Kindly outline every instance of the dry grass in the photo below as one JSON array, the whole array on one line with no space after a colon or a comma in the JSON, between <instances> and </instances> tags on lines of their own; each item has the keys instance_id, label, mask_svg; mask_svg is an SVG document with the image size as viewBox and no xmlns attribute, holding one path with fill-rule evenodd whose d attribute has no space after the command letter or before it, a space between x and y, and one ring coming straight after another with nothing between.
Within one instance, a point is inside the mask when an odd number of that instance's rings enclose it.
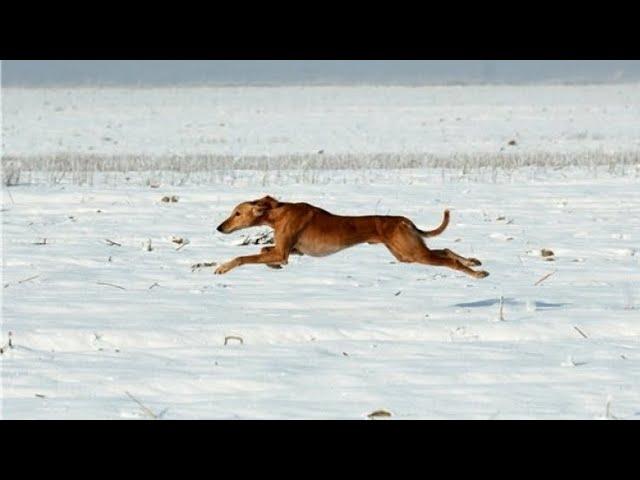
<instances>
[{"instance_id":1,"label":"dry grass","mask_svg":"<svg viewBox=\"0 0 640 480\"><path fill-rule=\"evenodd\" d=\"M234 180L237 171L248 170L264 173L264 184L278 181L281 172L296 172L296 180L301 183L316 183L318 172L329 170L367 170L421 168L458 169L463 176L475 172L489 173L495 182L501 172L508 172L523 167L542 167L546 169L559 169L579 166L592 168L607 167L610 173L640 175L640 152L627 152L609 153L596 151L575 154L535 152L528 153L464 154L437 155L416 153L388 154L297 154L274 156L249 156L237 157L230 155L108 155L75 153L21 156L4 155L2 159L4 185L15 185L22 181L30 182L35 181L55 184L65 182L75 184L93 184L97 173L112 174L118 177L119 181L126 180L129 173L145 174L149 185L157 185L159 178L164 183L179 185L189 182L216 184Z\"/></svg>"}]
</instances>

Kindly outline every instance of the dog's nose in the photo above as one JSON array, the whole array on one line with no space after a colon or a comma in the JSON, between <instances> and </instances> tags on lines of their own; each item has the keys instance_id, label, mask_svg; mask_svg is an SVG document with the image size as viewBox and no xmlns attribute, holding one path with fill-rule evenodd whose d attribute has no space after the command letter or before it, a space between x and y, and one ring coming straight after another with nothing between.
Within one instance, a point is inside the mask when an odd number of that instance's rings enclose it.
<instances>
[{"instance_id":1,"label":"dog's nose","mask_svg":"<svg viewBox=\"0 0 640 480\"><path fill-rule=\"evenodd\" d=\"M218 226L216 230L220 232L223 232L222 228L222 224Z\"/></svg>"}]
</instances>

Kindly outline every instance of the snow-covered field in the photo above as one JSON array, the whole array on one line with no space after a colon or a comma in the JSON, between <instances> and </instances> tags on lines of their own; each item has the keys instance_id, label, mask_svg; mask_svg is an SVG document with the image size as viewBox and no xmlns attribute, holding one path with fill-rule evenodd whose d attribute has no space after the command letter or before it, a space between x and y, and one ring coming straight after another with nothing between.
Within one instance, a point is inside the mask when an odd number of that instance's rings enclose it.
<instances>
[{"instance_id":1,"label":"snow-covered field","mask_svg":"<svg viewBox=\"0 0 640 480\"><path fill-rule=\"evenodd\" d=\"M264 191L259 181L233 186L150 188L126 186L96 188L65 186L13 187L4 202L3 344L11 330L14 348L2 355L3 413L4 418L136 418L146 415L124 392L129 392L162 418L360 418L381 407L399 418L604 418L607 399L611 398L610 414L622 418L640 417L640 250L640 198L637 180L604 175L596 180L575 170L566 178L506 183L442 183L440 176L406 171L381 173L379 183L333 185L283 184ZM452 223L445 233L428 244L479 257L492 276L478 281L446 269L400 264L381 246L359 246L323 259L296 256L280 272L261 266L244 266L224 276L214 276L211 268L191 272L192 263L223 260L258 250L261 246L240 246L243 232L224 237L213 230L237 202L271 193L284 200L307 201L340 213L406 214L424 228L438 224L444 207L452 207ZM178 251L170 236L184 237L191 242ZM552 249L556 261L547 261L539 255L542 248ZM164 195L179 195L178 203L161 203ZM538 280L551 271L555 273L536 286ZM142 248L150 238L153 251ZM499 321L502 296L504 321Z\"/></svg>"},{"instance_id":2,"label":"snow-covered field","mask_svg":"<svg viewBox=\"0 0 640 480\"><path fill-rule=\"evenodd\" d=\"M385 409L396 419L421 418L640 418L640 179L636 165L623 168L524 168L504 173L428 169L279 172L225 171L214 177L200 174L179 183L157 172L98 173L94 185L77 185L67 176L56 185L31 179L2 190L2 319L0 339L1 418L366 418L371 411ZM621 85L592 87L267 88L237 89L160 89L2 90L4 155L123 154L220 153L240 156L328 152L353 154L431 152L453 155L496 152L509 147L525 152L638 152L640 145L640 86ZM478 281L448 269L397 263L383 246L361 245L325 258L293 257L283 270L249 265L215 277L212 268L191 270L196 262L218 262L259 250L261 245L241 245L247 231L225 236L213 230L237 203L266 194L288 201L307 201L339 214L405 214L423 229L438 225L445 206L453 211L450 228L427 244L481 259L491 276ZM552 261L541 255L541 249L553 250ZM175 195L179 201L163 203L161 197ZM189 240L180 249L171 237Z\"/></svg>"},{"instance_id":3,"label":"snow-covered field","mask_svg":"<svg viewBox=\"0 0 640 480\"><path fill-rule=\"evenodd\" d=\"M186 88L126 89L110 88L36 89L7 88L2 91L4 153L12 155L47 155L53 152L68 152L90 154L211 154L241 156L258 155L314 154L320 150L326 154L430 153L434 154L497 153L503 149L510 151L581 152L588 150L617 151L637 151L640 147L640 84L624 85L571 86L316 87ZM516 139L517 145L509 149L507 143Z\"/></svg>"}]
</instances>

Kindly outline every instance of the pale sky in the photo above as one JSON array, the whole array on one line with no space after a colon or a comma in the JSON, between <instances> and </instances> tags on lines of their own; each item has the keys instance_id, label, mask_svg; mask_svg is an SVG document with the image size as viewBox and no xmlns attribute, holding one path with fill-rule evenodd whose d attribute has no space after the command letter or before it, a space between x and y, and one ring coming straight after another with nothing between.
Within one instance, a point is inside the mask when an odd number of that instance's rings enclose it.
<instances>
[{"instance_id":1,"label":"pale sky","mask_svg":"<svg viewBox=\"0 0 640 480\"><path fill-rule=\"evenodd\" d=\"M435 60L402 61L386 60L275 60L225 60L180 60L176 61L164 60L48 60L30 61L2 60L2 86L75 85L151 85L218 84L246 85L251 84L312 84L316 83L349 84L359 83L388 85L395 84L471 83L606 82L640 82L640 60L627 60L550 61L546 60Z\"/></svg>"}]
</instances>

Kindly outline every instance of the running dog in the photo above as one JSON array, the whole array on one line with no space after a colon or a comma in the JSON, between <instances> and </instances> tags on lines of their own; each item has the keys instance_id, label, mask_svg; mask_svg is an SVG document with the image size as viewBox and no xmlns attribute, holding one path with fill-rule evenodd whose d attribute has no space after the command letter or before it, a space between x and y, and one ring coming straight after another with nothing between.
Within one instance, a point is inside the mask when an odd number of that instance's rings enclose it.
<instances>
[{"instance_id":1,"label":"running dog","mask_svg":"<svg viewBox=\"0 0 640 480\"><path fill-rule=\"evenodd\" d=\"M247 264L265 264L273 268L280 268L288 263L289 254L307 255L318 257L326 256L361 243L384 244L399 262L414 263L446 267L463 272L475 278L488 277L489 272L473 270L469 267L482 265L478 259L463 257L448 249L429 249L422 239L442 234L449 222L450 214L446 209L441 225L434 230L422 231L408 218L400 216L340 216L306 203L292 203L280 202L269 195L257 200L244 202L236 206L229 217L217 227L218 231L227 234L245 228L265 225L274 229L275 245L262 248L259 254L237 257L217 267L215 274L223 274L239 266Z\"/></svg>"}]
</instances>

